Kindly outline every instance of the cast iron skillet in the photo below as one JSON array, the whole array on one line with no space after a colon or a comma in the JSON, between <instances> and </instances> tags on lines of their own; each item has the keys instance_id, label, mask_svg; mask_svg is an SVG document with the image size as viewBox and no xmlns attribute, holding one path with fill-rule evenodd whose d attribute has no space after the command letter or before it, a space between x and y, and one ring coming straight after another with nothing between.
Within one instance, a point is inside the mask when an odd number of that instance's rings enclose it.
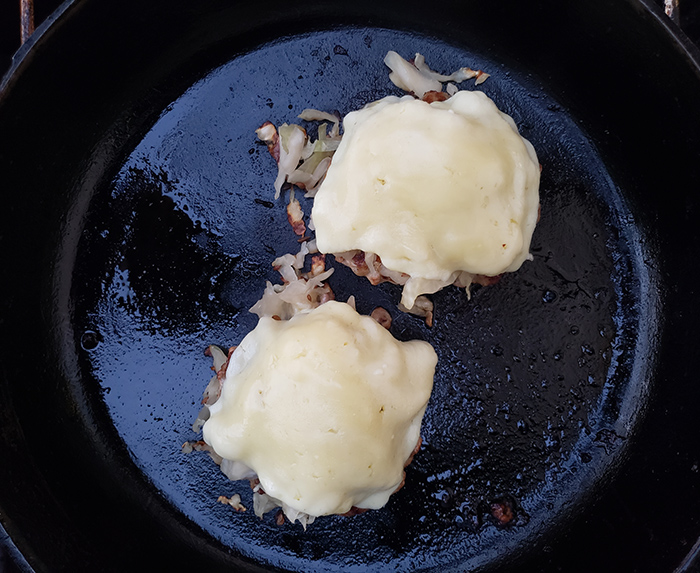
<instances>
[{"instance_id":1,"label":"cast iron skillet","mask_svg":"<svg viewBox=\"0 0 700 573\"><path fill-rule=\"evenodd\" d=\"M0 100L0 160L3 176L3 256L0 508L3 524L37 570L115 570L175 567L257 570L576 570L605 569L655 571L694 566L694 543L700 533L699 453L694 422L700 406L695 376L696 277L700 128L698 54L665 23L652 5L630 2L455 4L372 3L244 6L219 2L142 4L85 0L65 5L62 17L41 36L5 79ZM435 327L394 311L399 289L388 285L374 289L339 268L331 282L339 300L355 293L361 313L381 304L392 311L396 337L428 339L437 349L441 364L423 430L424 446L407 473L407 485L384 509L351 519L328 517L308 529L234 513L214 501L219 493L250 495L242 484L230 484L205 456L179 454L180 443L197 437L189 428L209 372L200 350L210 343L236 344L256 323L246 310L275 275L269 264L275 256L298 248L284 221L283 203L270 202L274 165L251 133L263 120L290 121L306 106L347 111L395 91L387 80L380 58L391 47L408 56L419 50L442 72L467 64L493 74L483 87L535 145L543 165L542 220L533 239L533 261L492 288L474 290L471 301L454 289L435 295ZM497 518L505 511L514 517L505 525Z\"/></svg>"}]
</instances>

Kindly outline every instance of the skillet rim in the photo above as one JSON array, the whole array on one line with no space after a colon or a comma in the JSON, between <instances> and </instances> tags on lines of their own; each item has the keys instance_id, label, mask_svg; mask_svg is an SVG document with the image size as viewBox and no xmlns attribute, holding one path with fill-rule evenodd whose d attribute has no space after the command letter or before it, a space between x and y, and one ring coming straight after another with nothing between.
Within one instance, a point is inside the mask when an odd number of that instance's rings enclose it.
<instances>
[{"instance_id":1,"label":"skillet rim","mask_svg":"<svg viewBox=\"0 0 700 573\"><path fill-rule=\"evenodd\" d=\"M3 78L0 84L0 108L5 94L11 90L16 79L32 61L36 48L49 40L53 26L65 13L69 14L73 9L77 9L89 0L66 0L37 30L30 40L18 51L8 72ZM671 37L676 47L680 48L685 60L693 66L696 74L700 78L700 51L678 27L667 19L656 5L650 0L637 0L637 2L653 15L655 19L661 23L667 35Z\"/></svg>"}]
</instances>

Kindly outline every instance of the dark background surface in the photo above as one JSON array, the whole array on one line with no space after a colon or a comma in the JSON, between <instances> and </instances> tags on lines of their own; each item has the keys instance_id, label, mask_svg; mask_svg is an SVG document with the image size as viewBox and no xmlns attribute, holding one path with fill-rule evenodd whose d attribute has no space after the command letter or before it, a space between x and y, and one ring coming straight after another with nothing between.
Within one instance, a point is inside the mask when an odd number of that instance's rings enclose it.
<instances>
[{"instance_id":1,"label":"dark background surface","mask_svg":"<svg viewBox=\"0 0 700 573\"><path fill-rule=\"evenodd\" d=\"M13 55L20 45L20 19L19 12L20 0L4 0L0 5L0 76L4 75L10 67ZM700 0L680 0L680 25L685 32L696 44L700 45ZM62 4L62 0L34 0L35 22L37 26L58 7ZM656 0L657 4L663 8L663 0Z\"/></svg>"},{"instance_id":2,"label":"dark background surface","mask_svg":"<svg viewBox=\"0 0 700 573\"><path fill-rule=\"evenodd\" d=\"M21 42L20 37L20 0L4 0L0 5L0 76L4 75L10 67L13 55L20 46ZM36 27L59 6L62 4L62 0L34 0L35 21Z\"/></svg>"},{"instance_id":3,"label":"dark background surface","mask_svg":"<svg viewBox=\"0 0 700 573\"><path fill-rule=\"evenodd\" d=\"M7 0L0 3L0 76L4 75L11 66L13 55L20 46L19 0ZM10 573L31 571L19 554L4 530L0 526L0 573ZM696 44L700 45L700 0L681 0L680 15L680 25L686 33ZM59 0L35 0L34 4L35 14L35 22L37 27L63 2ZM664 1L658 0L658 4L662 6Z\"/></svg>"}]
</instances>

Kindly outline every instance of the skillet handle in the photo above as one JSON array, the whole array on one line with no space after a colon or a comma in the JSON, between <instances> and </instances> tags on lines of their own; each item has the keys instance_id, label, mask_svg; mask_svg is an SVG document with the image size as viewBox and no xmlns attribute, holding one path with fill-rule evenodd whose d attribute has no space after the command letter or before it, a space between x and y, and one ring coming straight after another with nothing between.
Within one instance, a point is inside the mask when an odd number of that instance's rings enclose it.
<instances>
[{"instance_id":1,"label":"skillet handle","mask_svg":"<svg viewBox=\"0 0 700 573\"><path fill-rule=\"evenodd\" d=\"M20 15L21 37L21 43L24 44L34 31L35 28L34 23L34 4L33 0L20 0Z\"/></svg>"}]
</instances>

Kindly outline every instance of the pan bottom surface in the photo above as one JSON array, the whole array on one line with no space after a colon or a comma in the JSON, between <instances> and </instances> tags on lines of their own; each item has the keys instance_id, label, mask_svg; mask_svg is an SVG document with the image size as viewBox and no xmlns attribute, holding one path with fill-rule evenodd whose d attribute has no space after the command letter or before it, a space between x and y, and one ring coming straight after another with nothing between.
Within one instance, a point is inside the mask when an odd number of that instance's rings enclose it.
<instances>
[{"instance_id":1,"label":"pan bottom surface","mask_svg":"<svg viewBox=\"0 0 700 573\"><path fill-rule=\"evenodd\" d=\"M655 289L646 267L642 233L592 143L552 95L533 79L457 46L398 30L346 28L287 38L240 55L213 70L172 103L133 149L123 150L117 175L94 191L72 279L73 324L86 394L105 407L101 423L114 428L133 461L135 479L151 482L177 513L184 515L206 543L214 543L263 566L298 571L442 570L485 569L516 560L549 541L597 492L623 460L647 398L653 338L658 328ZM381 305L393 315L392 333L398 338L430 341L439 357L435 386L422 427L423 447L407 470L406 486L382 509L351 518L323 517L305 530L298 524L275 525L274 511L260 520L253 513L249 482L230 482L205 453L181 454L182 442L199 438L191 429L212 362L202 354L207 345L234 346L254 327L258 319L247 311L262 294L266 281L281 282L271 263L275 257L300 248L286 220L285 200L273 201L276 166L253 131L266 121L292 123L305 107L346 113L386 95L398 94L381 60L390 48L407 58L420 51L434 69L448 73L464 65L491 73L491 78L476 88L490 96L534 145L542 165L541 216L531 248L534 259L493 286L473 288L471 299L453 287L434 295L434 327L396 309L401 287L385 284L374 288L339 264L329 282L340 301L354 294L361 314ZM217 502L217 496L238 493L250 511L238 513ZM301 200L305 214L311 211L311 200Z\"/></svg>"}]
</instances>

